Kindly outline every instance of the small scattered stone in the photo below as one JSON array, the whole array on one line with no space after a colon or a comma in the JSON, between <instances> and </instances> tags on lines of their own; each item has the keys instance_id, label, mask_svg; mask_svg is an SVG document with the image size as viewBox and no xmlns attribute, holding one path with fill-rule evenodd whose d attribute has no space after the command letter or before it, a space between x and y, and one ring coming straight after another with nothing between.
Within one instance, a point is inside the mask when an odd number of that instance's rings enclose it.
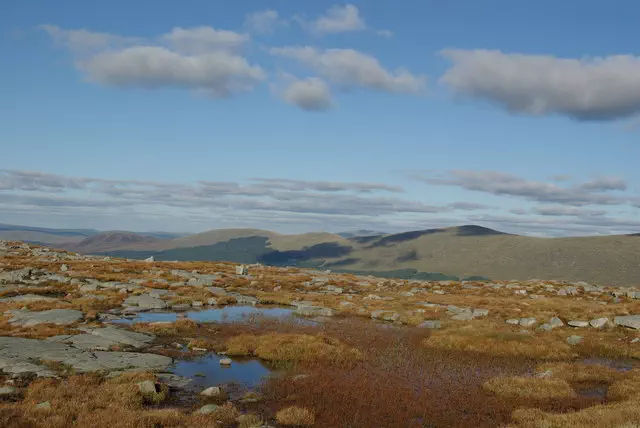
<instances>
[{"instance_id":1,"label":"small scattered stone","mask_svg":"<svg viewBox=\"0 0 640 428\"><path fill-rule=\"evenodd\" d=\"M568 324L569 326L579 328L587 327L589 326L589 322L588 321L578 320L572 320L568 322Z\"/></svg>"},{"instance_id":2,"label":"small scattered stone","mask_svg":"<svg viewBox=\"0 0 640 428\"><path fill-rule=\"evenodd\" d=\"M422 323L418 325L419 328L434 329L440 329L442 324L440 320L427 320L422 322Z\"/></svg>"},{"instance_id":3,"label":"small scattered stone","mask_svg":"<svg viewBox=\"0 0 640 428\"><path fill-rule=\"evenodd\" d=\"M469 321L473 319L474 317L472 312L470 311L466 311L468 312L460 312L456 314L451 317L452 320L465 321Z\"/></svg>"},{"instance_id":4,"label":"small scattered stone","mask_svg":"<svg viewBox=\"0 0 640 428\"><path fill-rule=\"evenodd\" d=\"M583 337L582 336L572 335L567 338L567 343L570 345L576 345L582 342L583 341Z\"/></svg>"},{"instance_id":5,"label":"small scattered stone","mask_svg":"<svg viewBox=\"0 0 640 428\"><path fill-rule=\"evenodd\" d=\"M479 317L486 316L489 314L489 310L487 309L473 309L473 313L472 313L474 318Z\"/></svg>"},{"instance_id":6,"label":"small scattered stone","mask_svg":"<svg viewBox=\"0 0 640 428\"><path fill-rule=\"evenodd\" d=\"M202 414L209 414L215 412L219 406L218 406L214 404L208 404L203 406L195 413Z\"/></svg>"},{"instance_id":7,"label":"small scattered stone","mask_svg":"<svg viewBox=\"0 0 640 428\"><path fill-rule=\"evenodd\" d=\"M155 260L154 256L151 256L149 257L143 260L146 262L154 262Z\"/></svg>"},{"instance_id":8,"label":"small scattered stone","mask_svg":"<svg viewBox=\"0 0 640 428\"><path fill-rule=\"evenodd\" d=\"M46 402L42 402L36 405L35 408L38 410L51 410L52 407L49 401L44 401Z\"/></svg>"},{"instance_id":9,"label":"small scattered stone","mask_svg":"<svg viewBox=\"0 0 640 428\"><path fill-rule=\"evenodd\" d=\"M223 389L217 386L213 386L208 388L207 388L200 392L200 396L201 395L208 397L219 397L223 395L224 394Z\"/></svg>"},{"instance_id":10,"label":"small scattered stone","mask_svg":"<svg viewBox=\"0 0 640 428\"><path fill-rule=\"evenodd\" d=\"M228 358L223 358L219 361L220 365L229 366L232 364L232 360Z\"/></svg>"},{"instance_id":11,"label":"small scattered stone","mask_svg":"<svg viewBox=\"0 0 640 428\"><path fill-rule=\"evenodd\" d=\"M187 387L191 383L193 379L179 376L169 373L158 373L157 376L158 381L170 387L170 388L181 389Z\"/></svg>"},{"instance_id":12,"label":"small scattered stone","mask_svg":"<svg viewBox=\"0 0 640 428\"><path fill-rule=\"evenodd\" d=\"M143 394L154 394L157 392L155 383L151 380L146 380L144 381L138 382L137 384L139 391Z\"/></svg>"},{"instance_id":13,"label":"small scattered stone","mask_svg":"<svg viewBox=\"0 0 640 428\"><path fill-rule=\"evenodd\" d=\"M589 323L593 328L602 328L606 326L609 322L609 319L605 317L601 318L592 319Z\"/></svg>"},{"instance_id":14,"label":"small scattered stone","mask_svg":"<svg viewBox=\"0 0 640 428\"><path fill-rule=\"evenodd\" d=\"M507 319L506 322L507 324L514 325L518 325L519 323L519 319Z\"/></svg>"},{"instance_id":15,"label":"small scattered stone","mask_svg":"<svg viewBox=\"0 0 640 428\"><path fill-rule=\"evenodd\" d=\"M539 331L550 331L554 328L549 323L545 323L541 325L538 328Z\"/></svg>"},{"instance_id":16,"label":"small scattered stone","mask_svg":"<svg viewBox=\"0 0 640 428\"><path fill-rule=\"evenodd\" d=\"M16 389L16 388L10 386L6 386L4 387L0 387L0 397L3 396L9 396L15 394L17 390Z\"/></svg>"},{"instance_id":17,"label":"small scattered stone","mask_svg":"<svg viewBox=\"0 0 640 428\"><path fill-rule=\"evenodd\" d=\"M545 370L547 371L536 373L535 376L537 378L548 378L552 377L553 373L552 370Z\"/></svg>"},{"instance_id":18,"label":"small scattered stone","mask_svg":"<svg viewBox=\"0 0 640 428\"><path fill-rule=\"evenodd\" d=\"M519 321L519 325L523 326L524 327L530 327L534 325L537 321L536 318L521 318Z\"/></svg>"},{"instance_id":19,"label":"small scattered stone","mask_svg":"<svg viewBox=\"0 0 640 428\"><path fill-rule=\"evenodd\" d=\"M549 321L549 326L550 324L552 328L555 328L564 326L564 323L560 318L556 317L552 317Z\"/></svg>"},{"instance_id":20,"label":"small scattered stone","mask_svg":"<svg viewBox=\"0 0 640 428\"><path fill-rule=\"evenodd\" d=\"M64 272L68 271L69 268L68 267L66 264L62 264L60 268L61 273L62 272Z\"/></svg>"}]
</instances>

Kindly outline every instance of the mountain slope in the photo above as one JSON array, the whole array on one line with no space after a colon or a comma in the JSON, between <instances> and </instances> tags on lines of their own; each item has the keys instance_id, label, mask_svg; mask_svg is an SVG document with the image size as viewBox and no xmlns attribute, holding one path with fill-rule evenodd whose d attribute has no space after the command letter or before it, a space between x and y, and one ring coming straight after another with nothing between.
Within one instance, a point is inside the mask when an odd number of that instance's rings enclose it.
<instances>
[{"instance_id":1,"label":"mountain slope","mask_svg":"<svg viewBox=\"0 0 640 428\"><path fill-rule=\"evenodd\" d=\"M365 270L416 269L420 271L435 272L460 276L481 276L493 279L549 279L577 281L581 280L605 284L626 285L640 284L640 238L628 236L610 236L567 238L537 238L504 234L495 231L461 227L427 231L417 231L412 239L399 239L396 234L365 243L357 243L357 248L349 254L350 264L341 264L341 268Z\"/></svg>"},{"instance_id":2,"label":"mountain slope","mask_svg":"<svg viewBox=\"0 0 640 428\"><path fill-rule=\"evenodd\" d=\"M285 235L258 229L222 229L171 239L159 239L143 234L124 232L95 233L89 237L80 235L91 231L61 231L62 235L38 228L23 228L17 232L22 234L8 239L34 241L83 253L102 254L131 258L145 258L152 255L159 260L226 260L244 263L260 263L278 265L293 265L345 271L372 272L387 276L400 275L418 278L436 278L438 273L450 277L483 277L498 280L552 279L557 280L582 281L614 285L640 285L640 234L569 238L537 238L508 234L475 225L466 225L457 227L411 231L395 234L349 237L326 233L311 233L296 235ZM0 226L0 232L7 234L16 232L6 227L4 232Z\"/></svg>"},{"instance_id":3,"label":"mountain slope","mask_svg":"<svg viewBox=\"0 0 640 428\"><path fill-rule=\"evenodd\" d=\"M283 235L257 230L231 230L213 231L183 239L151 244L152 247L163 246L168 249L156 255L161 259L231 260L279 265L298 265L351 271L387 273L394 271L441 274L459 277L482 277L500 280L548 279L591 282L615 285L640 285L640 237L629 235L569 238L537 238L508 234L475 225L457 227L412 231L392 235L346 238L330 234ZM141 257L155 254L152 248L140 253L122 252L118 254L128 257ZM194 240L206 245L188 247Z\"/></svg>"},{"instance_id":4,"label":"mountain slope","mask_svg":"<svg viewBox=\"0 0 640 428\"><path fill-rule=\"evenodd\" d=\"M98 233L98 231L90 229L58 229L16 225L0 224L0 240L21 241L43 244L57 245L63 243L76 243L88 237Z\"/></svg>"},{"instance_id":5,"label":"mountain slope","mask_svg":"<svg viewBox=\"0 0 640 428\"><path fill-rule=\"evenodd\" d=\"M67 244L63 246L65 249L81 253L91 253L108 251L132 245L150 245L163 240L150 236L146 236L130 232L115 231L111 232L104 232L87 238L75 244Z\"/></svg>"}]
</instances>

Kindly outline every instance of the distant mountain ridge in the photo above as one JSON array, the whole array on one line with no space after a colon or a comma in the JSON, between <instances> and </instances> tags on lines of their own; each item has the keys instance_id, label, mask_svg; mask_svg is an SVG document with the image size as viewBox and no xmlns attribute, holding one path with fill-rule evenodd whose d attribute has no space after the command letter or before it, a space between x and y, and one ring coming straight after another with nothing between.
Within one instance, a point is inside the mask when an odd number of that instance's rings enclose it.
<instances>
[{"instance_id":1,"label":"distant mountain ridge","mask_svg":"<svg viewBox=\"0 0 640 428\"><path fill-rule=\"evenodd\" d=\"M102 239L111 240L116 238L107 238L106 236L110 234L128 234L132 244L137 240L136 236L155 238L159 240L166 239L173 239L187 235L183 233L155 232L138 232L116 231L100 231L93 229L62 229L15 225L4 224L0 223L0 239L9 240L21 241L45 245L56 245L60 248L76 251L74 247L83 241L91 238L95 239L87 241L82 247L84 251L94 251L91 242L97 242ZM98 235L105 235L104 238L93 238ZM126 243L127 239L123 238L122 241L123 245Z\"/></svg>"},{"instance_id":2,"label":"distant mountain ridge","mask_svg":"<svg viewBox=\"0 0 640 428\"><path fill-rule=\"evenodd\" d=\"M129 232L111 232L98 234L70 243L50 243L55 247L81 252L129 258L145 258L153 255L156 260L224 260L247 263L308 267L420 279L437 278L486 278L498 280L516 280L539 279L579 281L610 285L640 285L640 234L563 238L539 238L509 234L477 225L463 225L455 227L409 231L400 233L364 236L355 236L326 233L310 233L295 235L286 235L259 229L222 229L169 239L162 239Z\"/></svg>"},{"instance_id":3,"label":"distant mountain ridge","mask_svg":"<svg viewBox=\"0 0 640 428\"><path fill-rule=\"evenodd\" d=\"M156 237L143 235L130 232L117 231L105 232L94 235L84 239L76 244L69 244L65 245L65 249L81 253L91 253L109 251L137 244L144 244L149 245L163 240Z\"/></svg>"}]
</instances>

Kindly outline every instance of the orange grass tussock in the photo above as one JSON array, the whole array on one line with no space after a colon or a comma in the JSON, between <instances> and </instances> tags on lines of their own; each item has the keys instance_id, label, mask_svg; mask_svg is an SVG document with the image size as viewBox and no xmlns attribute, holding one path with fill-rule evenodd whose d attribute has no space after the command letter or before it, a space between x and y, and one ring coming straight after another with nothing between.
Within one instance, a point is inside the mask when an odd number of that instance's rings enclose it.
<instances>
[{"instance_id":1,"label":"orange grass tussock","mask_svg":"<svg viewBox=\"0 0 640 428\"><path fill-rule=\"evenodd\" d=\"M313 413L309 409L295 406L291 406L282 409L278 411L276 415L276 419L280 424L288 426L312 426L315 422L315 418Z\"/></svg>"},{"instance_id":2,"label":"orange grass tussock","mask_svg":"<svg viewBox=\"0 0 640 428\"><path fill-rule=\"evenodd\" d=\"M244 334L230 338L226 341L227 353L233 356L254 356L265 360L277 362L299 362L312 364L316 362L327 362L339 366L348 366L364 358L362 352L354 348L350 348L339 341L321 334L314 335L306 334L285 334L271 333L262 335L256 335Z\"/></svg>"},{"instance_id":3,"label":"orange grass tussock","mask_svg":"<svg viewBox=\"0 0 640 428\"><path fill-rule=\"evenodd\" d=\"M510 398L516 397L521 398L537 400L541 400L576 397L576 393L567 381L560 379L539 378L531 377L496 377L486 382L483 386L485 389L499 396Z\"/></svg>"}]
</instances>

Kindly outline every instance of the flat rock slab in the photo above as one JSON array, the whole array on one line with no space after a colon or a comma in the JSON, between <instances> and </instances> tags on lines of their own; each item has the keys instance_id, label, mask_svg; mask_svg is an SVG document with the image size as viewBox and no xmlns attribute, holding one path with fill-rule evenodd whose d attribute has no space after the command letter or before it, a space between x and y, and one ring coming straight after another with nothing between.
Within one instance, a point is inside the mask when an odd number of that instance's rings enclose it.
<instances>
[{"instance_id":1,"label":"flat rock slab","mask_svg":"<svg viewBox=\"0 0 640 428\"><path fill-rule=\"evenodd\" d=\"M17 373L32 372L40 376L55 376L46 366L34 363L34 361L43 360L54 361L70 366L78 372L125 370L137 369L154 370L164 369L172 363L172 359L161 355L127 352L106 352L102 351L92 352L83 350L64 344L51 341L10 337L0 337L0 368L6 373L12 374Z\"/></svg>"},{"instance_id":2,"label":"flat rock slab","mask_svg":"<svg viewBox=\"0 0 640 428\"><path fill-rule=\"evenodd\" d=\"M109 350L112 346L121 345L127 345L136 348L143 348L147 346L154 340L155 336L146 334L133 332L113 327L107 327L105 328L80 328L88 334L55 336L45 340L49 341L68 344L80 349L93 350Z\"/></svg>"},{"instance_id":3,"label":"flat rock slab","mask_svg":"<svg viewBox=\"0 0 640 428\"><path fill-rule=\"evenodd\" d=\"M141 294L143 295L128 297L124 302L125 306L137 306L141 308L150 309L163 309L167 307L167 303L160 299L147 294Z\"/></svg>"},{"instance_id":4,"label":"flat rock slab","mask_svg":"<svg viewBox=\"0 0 640 428\"><path fill-rule=\"evenodd\" d=\"M296 308L295 313L302 316L325 316L329 317L334 315L334 311L330 308L320 307L322 306L316 306L298 305Z\"/></svg>"},{"instance_id":5,"label":"flat rock slab","mask_svg":"<svg viewBox=\"0 0 640 428\"><path fill-rule=\"evenodd\" d=\"M614 318L614 324L635 329L640 331L640 315L631 315L627 316L619 316Z\"/></svg>"},{"instance_id":6,"label":"flat rock slab","mask_svg":"<svg viewBox=\"0 0 640 428\"><path fill-rule=\"evenodd\" d=\"M147 334L139 333L121 329L114 327L105 327L107 328L87 329L85 330L93 336L103 339L112 341L118 344L122 344L131 346L135 348L142 348L149 345L155 338L155 336Z\"/></svg>"},{"instance_id":7,"label":"flat rock slab","mask_svg":"<svg viewBox=\"0 0 640 428\"><path fill-rule=\"evenodd\" d=\"M0 299L0 302L10 303L11 302L25 302L23 303L42 301L52 301L59 300L54 298L35 294L25 294L23 295L19 295L17 296L4 298Z\"/></svg>"},{"instance_id":8,"label":"flat rock slab","mask_svg":"<svg viewBox=\"0 0 640 428\"><path fill-rule=\"evenodd\" d=\"M33 312L26 310L19 310L9 311L13 318L9 320L10 323L25 326L27 327L45 323L50 323L58 325L69 325L75 323L83 318L83 312L77 310L59 309L52 309L52 310Z\"/></svg>"}]
</instances>

